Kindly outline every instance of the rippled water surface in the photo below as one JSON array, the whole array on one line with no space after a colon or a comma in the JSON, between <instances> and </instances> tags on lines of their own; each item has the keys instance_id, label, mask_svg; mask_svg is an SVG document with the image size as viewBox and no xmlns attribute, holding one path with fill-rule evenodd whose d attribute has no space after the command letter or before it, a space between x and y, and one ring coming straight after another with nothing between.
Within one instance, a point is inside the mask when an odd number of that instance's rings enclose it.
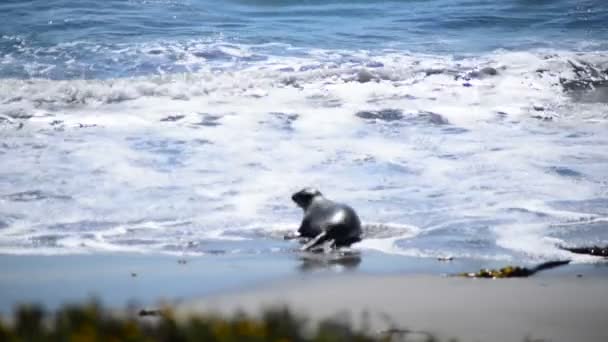
<instances>
[{"instance_id":1,"label":"rippled water surface","mask_svg":"<svg viewBox=\"0 0 608 342\"><path fill-rule=\"evenodd\" d=\"M355 247L416 256L454 256L498 260L530 260L573 257L558 245L608 244L608 5L601 1L280 1L231 0L227 1L54 1L2 1L0 10L0 252L33 254L120 251L187 253L272 253L295 247L281 240L282 234L297 227L301 213L290 200L291 193L305 186L317 186L330 198L353 205L366 224L366 239Z\"/></svg>"}]
</instances>

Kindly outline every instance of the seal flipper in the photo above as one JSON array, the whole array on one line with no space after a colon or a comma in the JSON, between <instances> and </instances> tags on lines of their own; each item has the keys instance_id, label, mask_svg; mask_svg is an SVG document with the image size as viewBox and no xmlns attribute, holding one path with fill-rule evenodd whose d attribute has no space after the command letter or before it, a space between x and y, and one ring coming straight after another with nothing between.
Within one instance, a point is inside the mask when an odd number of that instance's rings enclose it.
<instances>
[{"instance_id":1,"label":"seal flipper","mask_svg":"<svg viewBox=\"0 0 608 342\"><path fill-rule=\"evenodd\" d=\"M316 246L322 243L326 240L327 234L326 232L321 232L323 233L318 234L315 238L310 241L305 245L301 248L301 251L307 251Z\"/></svg>"}]
</instances>

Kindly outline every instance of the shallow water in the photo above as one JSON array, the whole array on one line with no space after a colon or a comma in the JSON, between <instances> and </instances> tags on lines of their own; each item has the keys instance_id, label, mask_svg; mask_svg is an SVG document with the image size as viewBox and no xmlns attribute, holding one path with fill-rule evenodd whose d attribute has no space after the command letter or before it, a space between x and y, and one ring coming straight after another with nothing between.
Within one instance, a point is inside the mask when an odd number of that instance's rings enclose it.
<instances>
[{"instance_id":1,"label":"shallow water","mask_svg":"<svg viewBox=\"0 0 608 342\"><path fill-rule=\"evenodd\" d=\"M534 260L573 257L558 245L608 244L608 58L608 6L601 1L507 1L500 4L470 1L223 1L60 1L3 1L0 10L0 253L43 254L120 251L184 253L272 253L295 247L280 240L283 233L297 228L301 213L288 198L303 186L317 186L330 198L353 205L366 224L366 239L356 247L412 256L450 256L497 260Z\"/></svg>"}]
</instances>

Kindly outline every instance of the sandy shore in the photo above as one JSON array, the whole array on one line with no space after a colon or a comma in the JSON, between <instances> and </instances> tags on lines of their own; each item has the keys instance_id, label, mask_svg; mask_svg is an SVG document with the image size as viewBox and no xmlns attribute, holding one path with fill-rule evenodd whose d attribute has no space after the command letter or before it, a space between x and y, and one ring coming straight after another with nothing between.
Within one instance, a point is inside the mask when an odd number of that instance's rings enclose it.
<instances>
[{"instance_id":1,"label":"sandy shore","mask_svg":"<svg viewBox=\"0 0 608 342\"><path fill-rule=\"evenodd\" d=\"M0 314L8 315L18 303L40 303L51 310L65 303L81 303L95 297L110 309L139 308L155 308L162 301L174 304L179 315L213 311L230 314L240 309L256 314L265 308L283 305L316 319L331 317L348 312L356 324L361 324L361 313L368 312L371 333L393 328L431 332L444 339L455 337L462 341L521 341L527 337L549 341L608 341L608 285L608 265L604 263L593 265L569 265L545 271L526 279L481 280L446 277L442 275L477 270L482 267L498 267L504 264L472 260L456 260L449 262L365 252L361 256L342 260L308 257L288 251L262 254L211 255L195 257L131 254L109 254L37 256L0 255Z\"/></svg>"},{"instance_id":2,"label":"sandy shore","mask_svg":"<svg viewBox=\"0 0 608 342\"><path fill-rule=\"evenodd\" d=\"M443 340L456 337L459 341L522 341L526 338L533 340L570 342L575 341L608 341L608 302L606 278L593 276L588 272L583 272L582 277L576 275L550 274L534 278L493 280L450 278L435 276L374 276L356 275L285 282L279 285L242 293L219 296L183 303L179 308L179 314L213 311L228 314L238 310L254 313L269 307L284 305L315 319L337 317L343 319L348 316L352 322L360 327L366 312L370 332L380 332L389 329L406 329L431 333Z\"/></svg>"},{"instance_id":3,"label":"sandy shore","mask_svg":"<svg viewBox=\"0 0 608 342\"><path fill-rule=\"evenodd\" d=\"M225 254L198 256L184 256L118 253L112 254L38 255L0 255L0 313L10 313L16 303L39 303L51 308L70 302L81 302L94 297L111 307L121 308L131 302L146 306L155 305L161 300L173 301L185 298L193 298L266 286L282 280L323 277L343 273L380 274L437 274L470 271L489 265L476 261L458 260L452 263L440 263L433 259L420 259L366 252L359 257L336 261L316 258L304 258L293 252L281 251L275 253Z\"/></svg>"}]
</instances>

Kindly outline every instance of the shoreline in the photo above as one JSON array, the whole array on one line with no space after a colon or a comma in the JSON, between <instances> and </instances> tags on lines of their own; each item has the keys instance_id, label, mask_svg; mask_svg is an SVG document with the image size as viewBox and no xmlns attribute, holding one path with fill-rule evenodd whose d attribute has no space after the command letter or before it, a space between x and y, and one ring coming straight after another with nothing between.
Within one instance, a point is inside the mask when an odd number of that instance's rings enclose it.
<instances>
[{"instance_id":1,"label":"shoreline","mask_svg":"<svg viewBox=\"0 0 608 342\"><path fill-rule=\"evenodd\" d=\"M36 255L1 255L0 262L4 275L0 279L0 316L9 317L16 304L39 304L52 311L64 304L81 304L94 299L115 312L157 308L166 305L173 308L177 318L208 313L228 315L241 311L257 316L266 309L286 306L293 312L304 315L314 321L330 318L348 319L358 327L368 325L372 332L409 329L432 334L442 340L456 338L460 341L522 341L526 338L556 341L605 341L608 331L602 319L608 314L608 299L605 295L605 282L608 277L608 263L572 264L546 270L527 278L499 279L471 279L444 275L477 271L481 268L507 266L502 262L459 259L447 262L430 259L412 258L364 251L358 261L337 262L316 256L289 252L265 254L236 254L183 257L168 255L132 254L97 254L44 256Z\"/></svg>"},{"instance_id":2,"label":"shoreline","mask_svg":"<svg viewBox=\"0 0 608 342\"><path fill-rule=\"evenodd\" d=\"M160 301L173 302L193 298L199 298L234 293L270 286L294 279L303 280L348 275L379 277L390 276L427 276L438 277L466 272L475 272L482 268L496 268L505 266L509 263L495 261L460 259L444 262L429 258L419 258L390 255L372 251L364 251L352 257L335 259L317 255L287 252L252 254L233 254L177 257L172 255L119 253L64 255L0 255L0 266L4 274L0 279L0 313L10 313L16 303L39 303L52 308L71 302L80 302L95 298L110 306L119 308L133 303L143 306L155 305ZM529 279L540 279L548 276L571 277L580 274L584 277L608 278L608 263L591 264L571 264L540 272Z\"/></svg>"}]
</instances>

